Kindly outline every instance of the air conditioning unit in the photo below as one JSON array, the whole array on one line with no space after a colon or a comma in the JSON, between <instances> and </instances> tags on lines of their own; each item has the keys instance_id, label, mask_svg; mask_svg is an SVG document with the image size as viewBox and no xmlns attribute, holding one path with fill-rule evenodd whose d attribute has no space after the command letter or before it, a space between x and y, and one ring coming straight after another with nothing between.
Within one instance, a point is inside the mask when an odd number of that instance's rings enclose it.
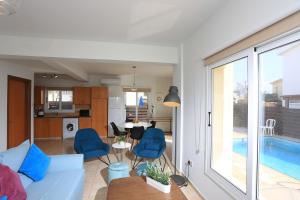
<instances>
[{"instance_id":1,"label":"air conditioning unit","mask_svg":"<svg viewBox=\"0 0 300 200\"><path fill-rule=\"evenodd\" d=\"M101 84L106 85L120 85L121 84L121 80L117 78L103 78L105 79L101 79Z\"/></svg>"}]
</instances>

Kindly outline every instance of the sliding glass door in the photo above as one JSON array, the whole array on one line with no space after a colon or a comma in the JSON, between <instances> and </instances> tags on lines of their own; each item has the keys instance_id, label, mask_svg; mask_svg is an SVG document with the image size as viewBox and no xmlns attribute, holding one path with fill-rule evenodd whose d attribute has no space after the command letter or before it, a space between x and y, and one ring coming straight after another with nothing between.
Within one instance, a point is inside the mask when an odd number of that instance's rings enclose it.
<instances>
[{"instance_id":1,"label":"sliding glass door","mask_svg":"<svg viewBox=\"0 0 300 200\"><path fill-rule=\"evenodd\" d=\"M258 195L259 199L270 200L293 200L300 199L300 41L289 42L289 41L272 44L259 50L258 59L259 57L259 109L259 139L258 186Z\"/></svg>"},{"instance_id":2,"label":"sliding glass door","mask_svg":"<svg viewBox=\"0 0 300 200\"><path fill-rule=\"evenodd\" d=\"M239 190L246 194L246 166L247 160L248 106L248 57L242 57L238 57L227 60L222 63L216 65L211 68L211 91L210 120L209 124L211 133L210 148L211 152L210 157L210 167L216 175L224 179L230 184L234 185Z\"/></svg>"},{"instance_id":3,"label":"sliding glass door","mask_svg":"<svg viewBox=\"0 0 300 200\"><path fill-rule=\"evenodd\" d=\"M300 199L300 31L295 33L244 51L209 66L208 71L207 127L206 160L206 174L227 191L236 199L261 200L293 200Z\"/></svg>"}]
</instances>

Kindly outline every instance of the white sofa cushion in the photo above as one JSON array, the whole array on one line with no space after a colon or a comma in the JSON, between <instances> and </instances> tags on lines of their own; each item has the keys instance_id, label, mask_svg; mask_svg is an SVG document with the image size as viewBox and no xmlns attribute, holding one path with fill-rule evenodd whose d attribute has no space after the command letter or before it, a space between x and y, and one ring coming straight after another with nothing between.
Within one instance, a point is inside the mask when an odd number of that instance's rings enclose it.
<instances>
[{"instance_id":1,"label":"white sofa cushion","mask_svg":"<svg viewBox=\"0 0 300 200\"><path fill-rule=\"evenodd\" d=\"M80 195L83 186L84 178L84 169L77 169L79 170L74 170L55 172L48 173L46 177L42 180L31 184L26 188L27 196L27 200L66 200L81 199Z\"/></svg>"},{"instance_id":2,"label":"white sofa cushion","mask_svg":"<svg viewBox=\"0 0 300 200\"><path fill-rule=\"evenodd\" d=\"M10 167L13 171L18 172L19 169L30 147L30 143L29 140L27 140L18 146L7 150L8 151L0 152L0 157L2 157L2 164L6 165L6 166Z\"/></svg>"}]
</instances>

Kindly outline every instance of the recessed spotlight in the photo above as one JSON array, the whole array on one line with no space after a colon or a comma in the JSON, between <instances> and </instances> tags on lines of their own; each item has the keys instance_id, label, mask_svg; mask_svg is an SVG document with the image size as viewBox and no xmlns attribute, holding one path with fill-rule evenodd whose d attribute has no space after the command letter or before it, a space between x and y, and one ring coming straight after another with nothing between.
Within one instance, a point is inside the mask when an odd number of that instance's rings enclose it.
<instances>
[{"instance_id":1,"label":"recessed spotlight","mask_svg":"<svg viewBox=\"0 0 300 200\"><path fill-rule=\"evenodd\" d=\"M59 78L59 75L55 74L54 75L53 77L56 78L54 79Z\"/></svg>"},{"instance_id":2,"label":"recessed spotlight","mask_svg":"<svg viewBox=\"0 0 300 200\"><path fill-rule=\"evenodd\" d=\"M45 78L47 78L47 76L48 75L44 74L40 77Z\"/></svg>"}]
</instances>

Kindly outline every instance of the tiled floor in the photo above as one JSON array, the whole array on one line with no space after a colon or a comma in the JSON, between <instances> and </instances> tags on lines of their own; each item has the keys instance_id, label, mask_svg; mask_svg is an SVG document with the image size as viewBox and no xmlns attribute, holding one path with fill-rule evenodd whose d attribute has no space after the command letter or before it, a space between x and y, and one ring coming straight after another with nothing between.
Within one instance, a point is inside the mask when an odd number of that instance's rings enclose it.
<instances>
[{"instance_id":1,"label":"tiled floor","mask_svg":"<svg viewBox=\"0 0 300 200\"><path fill-rule=\"evenodd\" d=\"M106 178L107 176L107 166L103 163L98 160L93 160L84 163L85 171L86 171L85 176L84 200L106 200L107 184ZM73 139L68 139L63 141L59 140L39 140L35 142L39 147L49 155L62 154L70 154L74 153L73 148ZM193 187L189 186L181 189L188 199L193 200L203 200L198 194ZM123 161L129 163L127 164L132 165L131 161L132 163L133 156L131 152L127 151L125 154ZM169 140L167 145L167 149L166 154L171 157L171 145ZM116 154L111 150L110 158L112 162L117 161ZM170 168L167 166L166 170L170 171ZM109 140L108 143L112 143Z\"/></svg>"}]
</instances>

